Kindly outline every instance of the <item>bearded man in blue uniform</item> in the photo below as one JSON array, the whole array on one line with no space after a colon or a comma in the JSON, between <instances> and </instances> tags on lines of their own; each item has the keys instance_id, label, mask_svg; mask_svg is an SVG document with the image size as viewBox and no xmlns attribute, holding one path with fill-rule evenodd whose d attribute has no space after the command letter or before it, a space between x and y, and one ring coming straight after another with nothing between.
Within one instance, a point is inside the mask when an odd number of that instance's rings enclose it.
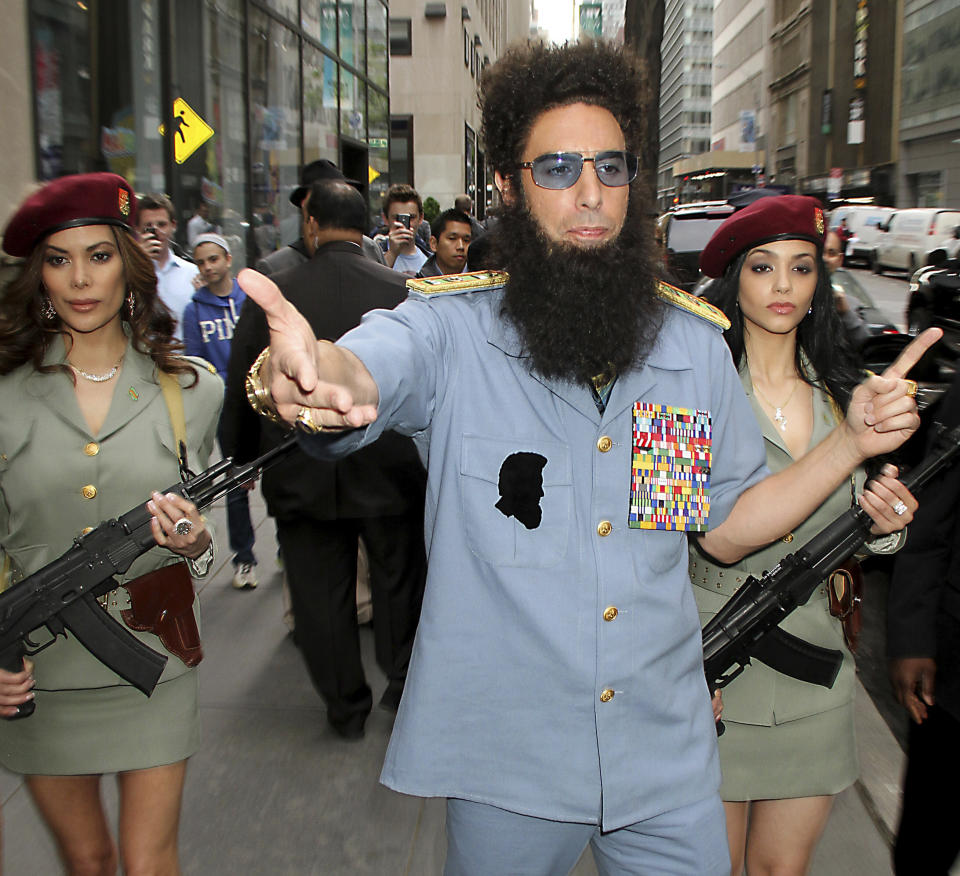
<instances>
[{"instance_id":1,"label":"bearded man in blue uniform","mask_svg":"<svg viewBox=\"0 0 960 876\"><path fill-rule=\"evenodd\" d=\"M494 237L496 262L508 271L410 280L408 299L392 311L376 311L335 344L316 342L307 324L269 281L249 271L239 281L268 314L272 343L251 370L247 387L254 407L302 427L307 451L324 457L348 453L391 428L416 438L428 470L425 529L429 564L426 592L411 665L381 780L404 794L448 797L446 874L568 873L589 843L601 873L726 874L729 867L710 694L704 680L699 622L687 574L687 537L695 537L720 562L731 562L791 530L864 458L900 445L919 423L902 374L933 333L890 371L858 388L848 420L793 468L768 478L763 445L720 331L721 318L655 283L643 188L635 180L645 89L641 65L621 50L591 45L515 48L486 72L483 84L484 139L505 207ZM881 477L873 490L889 495Z\"/></svg>"}]
</instances>

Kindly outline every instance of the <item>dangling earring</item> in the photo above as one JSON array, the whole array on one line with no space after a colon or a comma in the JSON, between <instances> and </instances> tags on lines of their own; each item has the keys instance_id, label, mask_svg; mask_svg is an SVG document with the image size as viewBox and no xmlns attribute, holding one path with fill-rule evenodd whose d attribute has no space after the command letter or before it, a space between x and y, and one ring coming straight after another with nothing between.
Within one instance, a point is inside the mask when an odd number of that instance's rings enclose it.
<instances>
[{"instance_id":1,"label":"dangling earring","mask_svg":"<svg viewBox=\"0 0 960 876\"><path fill-rule=\"evenodd\" d=\"M812 314L812 309L813 311L812 305L811 305L808 310L808 315L811 314Z\"/></svg>"},{"instance_id":2,"label":"dangling earring","mask_svg":"<svg viewBox=\"0 0 960 876\"><path fill-rule=\"evenodd\" d=\"M134 315L135 307L135 297L132 289L133 288L129 289L125 300L128 308L128 319L132 320Z\"/></svg>"},{"instance_id":3,"label":"dangling earring","mask_svg":"<svg viewBox=\"0 0 960 876\"><path fill-rule=\"evenodd\" d=\"M46 321L51 322L55 321L57 318L57 313L49 296L44 295L41 307L41 315Z\"/></svg>"}]
</instances>

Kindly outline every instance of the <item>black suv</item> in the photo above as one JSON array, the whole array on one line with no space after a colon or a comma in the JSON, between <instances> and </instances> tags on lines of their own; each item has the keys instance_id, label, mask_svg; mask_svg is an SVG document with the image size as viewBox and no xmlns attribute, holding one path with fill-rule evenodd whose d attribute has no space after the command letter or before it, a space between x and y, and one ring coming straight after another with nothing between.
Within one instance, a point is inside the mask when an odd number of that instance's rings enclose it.
<instances>
[{"instance_id":1,"label":"black suv","mask_svg":"<svg viewBox=\"0 0 960 876\"><path fill-rule=\"evenodd\" d=\"M681 205L658 219L658 236L662 242L665 254L665 266L668 273L667 279L686 291L691 292L699 279L699 258L714 232L736 208L725 200Z\"/></svg>"}]
</instances>

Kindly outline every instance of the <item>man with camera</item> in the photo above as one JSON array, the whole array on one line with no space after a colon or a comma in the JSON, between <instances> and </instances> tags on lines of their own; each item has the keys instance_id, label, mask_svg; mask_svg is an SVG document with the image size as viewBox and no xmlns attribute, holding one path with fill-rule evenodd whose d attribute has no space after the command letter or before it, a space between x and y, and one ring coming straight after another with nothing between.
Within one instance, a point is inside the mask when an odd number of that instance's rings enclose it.
<instances>
[{"instance_id":1,"label":"man with camera","mask_svg":"<svg viewBox=\"0 0 960 876\"><path fill-rule=\"evenodd\" d=\"M142 248L153 261L158 280L158 294L161 300L169 309L176 320L175 337L183 341L182 317L185 307L190 302L196 289L193 282L198 273L197 267L189 261L176 255L171 248L172 238L176 230L176 223L173 204L168 197L162 194L148 194L140 197L138 203L138 221L137 230Z\"/></svg>"},{"instance_id":2,"label":"man with camera","mask_svg":"<svg viewBox=\"0 0 960 876\"><path fill-rule=\"evenodd\" d=\"M390 187L385 198L384 213L386 217L388 233L378 241L384 250L384 257L386 265L396 271L415 277L430 255L429 250L417 236L417 231L423 219L422 200L414 188L405 184L395 184Z\"/></svg>"}]
</instances>

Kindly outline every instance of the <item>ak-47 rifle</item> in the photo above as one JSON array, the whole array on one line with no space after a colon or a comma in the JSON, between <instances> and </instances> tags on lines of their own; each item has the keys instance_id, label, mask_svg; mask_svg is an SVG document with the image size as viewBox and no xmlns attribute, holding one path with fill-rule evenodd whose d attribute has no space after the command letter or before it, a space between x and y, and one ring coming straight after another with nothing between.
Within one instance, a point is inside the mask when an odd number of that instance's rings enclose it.
<instances>
[{"instance_id":1,"label":"ak-47 rifle","mask_svg":"<svg viewBox=\"0 0 960 876\"><path fill-rule=\"evenodd\" d=\"M752 657L771 663L766 656L772 652L801 671L788 673L827 687L832 687L842 661L841 652L812 645L778 629L778 624L807 600L824 579L867 541L872 520L862 508L856 507L844 513L799 549L781 559L777 566L758 579L750 576L702 630L705 673L711 690L724 687L740 674ZM960 425L948 430L942 429L935 447L902 481L912 493L917 493L942 470L953 463L960 452ZM775 639L778 648L769 648Z\"/></svg>"},{"instance_id":2,"label":"ak-47 rifle","mask_svg":"<svg viewBox=\"0 0 960 876\"><path fill-rule=\"evenodd\" d=\"M32 656L52 644L58 636L70 633L97 659L149 697L166 665L167 657L152 650L102 609L96 598L119 586L114 576L126 572L137 557L156 545L150 526L151 515L143 503L115 519L105 521L85 535L79 536L64 554L0 594L0 667L11 672L21 672L23 655ZM246 465L234 467L229 457L195 476L169 487L165 492L181 495L202 509L287 455L297 443L293 434L271 450ZM30 633L45 625L53 638L38 645L30 639ZM33 714L34 702L21 703L17 719Z\"/></svg>"}]
</instances>

